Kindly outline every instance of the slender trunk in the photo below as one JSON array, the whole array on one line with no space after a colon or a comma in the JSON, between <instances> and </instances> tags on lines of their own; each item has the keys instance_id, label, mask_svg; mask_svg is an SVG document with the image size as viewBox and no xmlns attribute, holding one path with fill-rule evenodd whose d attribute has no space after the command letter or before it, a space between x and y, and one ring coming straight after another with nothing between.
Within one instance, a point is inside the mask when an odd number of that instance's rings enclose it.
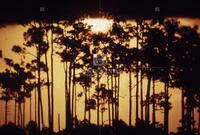
<instances>
[{"instance_id":1,"label":"slender trunk","mask_svg":"<svg viewBox=\"0 0 200 135\"><path fill-rule=\"evenodd\" d=\"M8 100L7 99L5 100L5 124L7 125L7 114L8 114ZM6 92L7 93L7 92ZM7 98L7 97L6 97Z\"/></svg>"},{"instance_id":2,"label":"slender trunk","mask_svg":"<svg viewBox=\"0 0 200 135\"><path fill-rule=\"evenodd\" d=\"M18 128L20 125L20 103L18 103L18 114L17 118L18 116L17 122Z\"/></svg>"},{"instance_id":3,"label":"slender trunk","mask_svg":"<svg viewBox=\"0 0 200 135\"><path fill-rule=\"evenodd\" d=\"M156 121L156 116L155 103L155 79L153 79L153 96L152 94L153 98L153 103L152 107L153 105L152 109L153 107L152 112L152 123L153 127L155 127Z\"/></svg>"},{"instance_id":4,"label":"slender trunk","mask_svg":"<svg viewBox=\"0 0 200 135\"><path fill-rule=\"evenodd\" d=\"M104 117L103 113L105 112L101 111L101 115L102 119L100 120L103 120L101 122L103 127L104 122L103 121L104 121Z\"/></svg>"},{"instance_id":5,"label":"slender trunk","mask_svg":"<svg viewBox=\"0 0 200 135\"><path fill-rule=\"evenodd\" d=\"M69 121L69 127L71 130L72 126L72 120L71 115L72 117L71 110L71 92L72 78L72 68L73 70L72 66L74 66L72 64L74 63L70 62L69 69L69 77L68 82L69 80L69 83L68 87L69 85L68 94L69 92L68 99L68 107L69 115L68 113Z\"/></svg>"},{"instance_id":6,"label":"slender trunk","mask_svg":"<svg viewBox=\"0 0 200 135\"><path fill-rule=\"evenodd\" d=\"M53 61L54 63L53 58L53 54L54 52L53 49L54 51L53 46L53 41L54 43L53 38L53 32L51 29L51 129L54 130L54 75L53 70L54 72L53 63L54 65Z\"/></svg>"},{"instance_id":7,"label":"slender trunk","mask_svg":"<svg viewBox=\"0 0 200 135\"><path fill-rule=\"evenodd\" d=\"M60 114L58 114L58 130L60 134Z\"/></svg>"},{"instance_id":8,"label":"slender trunk","mask_svg":"<svg viewBox=\"0 0 200 135\"><path fill-rule=\"evenodd\" d=\"M74 88L75 86L74 90L75 92L74 93L75 97L74 102L74 115L76 119L77 114L75 113L77 112L76 107L77 106L76 103L77 99L76 98L76 92L77 94L76 89L76 82L75 84ZM76 126L76 123L75 124Z\"/></svg>"},{"instance_id":9,"label":"slender trunk","mask_svg":"<svg viewBox=\"0 0 200 135\"><path fill-rule=\"evenodd\" d=\"M33 120L32 119L32 95L29 99L29 104L30 102L29 106L30 108L29 107L30 111L30 117L29 121Z\"/></svg>"},{"instance_id":10,"label":"slender trunk","mask_svg":"<svg viewBox=\"0 0 200 135\"><path fill-rule=\"evenodd\" d=\"M75 90L75 82L76 84L75 79L75 72L76 74L75 69L75 63L73 63L73 76L72 74L73 78L72 76L73 80L72 78L73 83L72 88L72 110L71 108L72 112L71 115L72 113L72 119L74 118L74 100L75 94L74 96ZM74 122L73 121L75 120L72 120L72 126L73 126Z\"/></svg>"},{"instance_id":11,"label":"slender trunk","mask_svg":"<svg viewBox=\"0 0 200 135\"><path fill-rule=\"evenodd\" d=\"M22 116L22 112L21 103L19 103L19 124L20 122L19 127L23 128L22 127L22 121L23 123Z\"/></svg>"},{"instance_id":12,"label":"slender trunk","mask_svg":"<svg viewBox=\"0 0 200 135\"><path fill-rule=\"evenodd\" d=\"M109 126L111 126L111 119L110 106L110 96L108 94L108 103L107 101L108 109L108 114ZM109 92L110 88L109 79L109 75L107 75L107 89Z\"/></svg>"},{"instance_id":13,"label":"slender trunk","mask_svg":"<svg viewBox=\"0 0 200 135\"><path fill-rule=\"evenodd\" d=\"M84 112L84 120L86 120L86 115L87 109L86 111L87 107L87 88L84 88L85 97L85 101Z\"/></svg>"},{"instance_id":14,"label":"slender trunk","mask_svg":"<svg viewBox=\"0 0 200 135\"><path fill-rule=\"evenodd\" d=\"M132 82L131 69L129 69L129 126L133 125L131 124L132 122Z\"/></svg>"},{"instance_id":15,"label":"slender trunk","mask_svg":"<svg viewBox=\"0 0 200 135\"><path fill-rule=\"evenodd\" d=\"M44 127L44 119L43 106L42 98L40 100L40 104L41 116L42 128ZM41 96L39 97L42 97L42 95L40 93Z\"/></svg>"},{"instance_id":16,"label":"slender trunk","mask_svg":"<svg viewBox=\"0 0 200 135\"><path fill-rule=\"evenodd\" d=\"M26 117L25 112L26 112L25 109L25 100L23 103L23 122L22 126L24 129L25 123L25 115Z\"/></svg>"},{"instance_id":17,"label":"slender trunk","mask_svg":"<svg viewBox=\"0 0 200 135\"><path fill-rule=\"evenodd\" d=\"M164 131L167 135L169 131L169 126L168 128L169 122L169 99L168 88L168 84L166 81L165 86L165 99L164 114Z\"/></svg>"},{"instance_id":18,"label":"slender trunk","mask_svg":"<svg viewBox=\"0 0 200 135\"><path fill-rule=\"evenodd\" d=\"M51 114L51 103L50 90L50 86L49 71L48 64L47 55L47 51L45 54L46 71L47 85L47 90L48 104L48 125L50 129L51 131L52 129L52 127L51 122L52 124L51 117L52 117Z\"/></svg>"},{"instance_id":19,"label":"slender trunk","mask_svg":"<svg viewBox=\"0 0 200 135\"><path fill-rule=\"evenodd\" d=\"M136 125L137 125L139 118L139 109L138 111L139 105L139 99L138 101L139 95L138 97L139 91L139 61L137 57L136 70ZM138 33L139 35L138 30L138 22L136 22L137 24L137 29L136 27L137 31L137 34L136 33L137 38L136 42L137 42L136 44L137 48L138 51L139 45L138 39L139 41L138 37L139 37Z\"/></svg>"},{"instance_id":20,"label":"slender trunk","mask_svg":"<svg viewBox=\"0 0 200 135\"><path fill-rule=\"evenodd\" d=\"M181 116L182 130L186 129L185 128L185 119L184 116L185 118L185 113L184 112L185 108L184 105L185 107L184 102L184 90L182 90L181 99Z\"/></svg>"},{"instance_id":21,"label":"slender trunk","mask_svg":"<svg viewBox=\"0 0 200 135\"><path fill-rule=\"evenodd\" d=\"M40 47L38 44L38 49L39 47L37 54L37 66L38 78L37 83L38 97L38 113L37 111L38 115L38 127L40 130L40 108L41 96L41 92L40 77Z\"/></svg>"},{"instance_id":22,"label":"slender trunk","mask_svg":"<svg viewBox=\"0 0 200 135\"><path fill-rule=\"evenodd\" d=\"M37 120L37 88L35 88L35 95L34 93L35 99L34 98L35 101L35 105L34 103L35 109L35 123Z\"/></svg>"},{"instance_id":23,"label":"slender trunk","mask_svg":"<svg viewBox=\"0 0 200 135\"><path fill-rule=\"evenodd\" d=\"M15 101L14 106L14 122L16 126L17 124L17 117L16 119L17 115L17 103L15 98L14 103Z\"/></svg>"},{"instance_id":24,"label":"slender trunk","mask_svg":"<svg viewBox=\"0 0 200 135\"><path fill-rule=\"evenodd\" d=\"M149 117L150 113L149 115L150 106L150 102L149 104L150 100L150 92L151 82L151 78L152 77L148 76L147 89L146 99L145 108L145 121L147 126L149 126L149 122L150 122Z\"/></svg>"},{"instance_id":25,"label":"slender trunk","mask_svg":"<svg viewBox=\"0 0 200 135\"><path fill-rule=\"evenodd\" d=\"M88 112L89 110L89 123L91 123L91 108L89 108ZM91 100L90 95L91 97L90 93L90 89L88 89L88 100L89 102Z\"/></svg>"},{"instance_id":26,"label":"slender trunk","mask_svg":"<svg viewBox=\"0 0 200 135\"><path fill-rule=\"evenodd\" d=\"M117 98L117 120L119 120L119 102L120 104L119 98L120 84L120 73L118 73L118 85Z\"/></svg>"},{"instance_id":27,"label":"slender trunk","mask_svg":"<svg viewBox=\"0 0 200 135\"><path fill-rule=\"evenodd\" d=\"M67 115L68 111L67 112L68 108L67 110L68 106L68 100L67 102L68 98L68 65L66 61L64 65L65 77L65 127L67 130L68 126L68 119Z\"/></svg>"},{"instance_id":28,"label":"slender trunk","mask_svg":"<svg viewBox=\"0 0 200 135\"><path fill-rule=\"evenodd\" d=\"M97 95L97 125L99 128L99 111L100 105L99 100L100 92L99 94L100 84L100 78L99 71L97 71L97 90L98 88Z\"/></svg>"},{"instance_id":29,"label":"slender trunk","mask_svg":"<svg viewBox=\"0 0 200 135\"><path fill-rule=\"evenodd\" d=\"M141 107L140 105L141 109L141 120L144 120L143 115L143 73L142 68L141 66L141 70L140 83L140 101Z\"/></svg>"},{"instance_id":30,"label":"slender trunk","mask_svg":"<svg viewBox=\"0 0 200 135\"><path fill-rule=\"evenodd\" d=\"M112 101L111 99L112 111L112 123L113 125L114 117L114 103L113 90L114 92L113 88L114 90L113 85L113 70L112 68L111 80L111 84L112 96L111 97Z\"/></svg>"},{"instance_id":31,"label":"slender trunk","mask_svg":"<svg viewBox=\"0 0 200 135\"><path fill-rule=\"evenodd\" d=\"M114 96L115 102L115 120L117 120L117 101L118 103L117 98L117 77L116 68L115 71L115 75L114 73L115 77L114 75L115 88L114 94L115 98Z\"/></svg>"}]
</instances>

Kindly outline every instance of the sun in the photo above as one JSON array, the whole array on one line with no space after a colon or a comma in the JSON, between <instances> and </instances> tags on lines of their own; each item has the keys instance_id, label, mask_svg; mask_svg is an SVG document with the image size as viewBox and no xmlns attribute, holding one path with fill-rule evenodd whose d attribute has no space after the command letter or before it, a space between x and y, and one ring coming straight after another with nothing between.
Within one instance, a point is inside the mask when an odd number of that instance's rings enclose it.
<instances>
[{"instance_id":1,"label":"sun","mask_svg":"<svg viewBox=\"0 0 200 135\"><path fill-rule=\"evenodd\" d=\"M107 33L112 27L113 21L112 19L102 18L87 18L83 20L83 23L87 25L91 26L91 31L95 33Z\"/></svg>"}]
</instances>

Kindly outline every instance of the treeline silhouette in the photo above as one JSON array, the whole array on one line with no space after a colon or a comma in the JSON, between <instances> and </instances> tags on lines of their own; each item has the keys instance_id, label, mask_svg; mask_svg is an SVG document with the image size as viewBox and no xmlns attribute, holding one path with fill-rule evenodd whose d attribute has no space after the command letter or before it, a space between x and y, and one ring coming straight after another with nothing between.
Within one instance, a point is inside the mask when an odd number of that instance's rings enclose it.
<instances>
[{"instance_id":1,"label":"treeline silhouette","mask_svg":"<svg viewBox=\"0 0 200 135\"><path fill-rule=\"evenodd\" d=\"M169 134L169 112L172 107L170 101L169 88L178 88L182 91L181 104L182 109L180 122L182 126L178 128L177 133L170 133L180 135L200 135L200 111L198 111L198 125L197 129L194 118L195 110L200 108L199 78L200 76L200 37L197 26L182 26L176 19L150 20L137 19L135 25L128 22L124 22L114 21L111 30L105 33L92 33L91 27L80 21L72 23L65 21L56 22L34 21L27 24L28 29L24 34L24 45L13 45L12 51L18 54L22 61L18 63L11 59L4 57L1 52L1 57L6 63L7 67L4 71L0 73L0 84L2 91L1 100L5 101L5 125L1 127L0 132L3 134L24 134L28 132L35 135L40 134L53 134L54 128L54 94L57 90L54 87L54 55L59 56L65 72L65 108L66 108L65 119L66 126L64 131L59 130L58 134L72 134L76 135L81 134L139 134L143 135L150 134ZM128 88L129 94L129 121L128 125L119 118L120 107L119 98L121 77L122 73L128 74L129 84ZM47 89L48 103L48 127L44 127L44 117L42 97L41 91L43 87ZM77 119L77 97L84 97L84 120L82 121ZM7 121L8 109L8 104L10 100L14 100L14 124ZM25 125L25 120L26 110L25 105L26 99L29 99L30 107L30 121L28 125ZM163 125L156 120L156 111L163 110L164 114ZM157 93L155 86L158 81L164 83L164 92ZM91 109L96 110L97 115L97 124L91 123ZM132 112L132 97L133 89L135 93L136 103L135 113ZM32 117L32 92L35 92L34 114L35 114L34 122ZM104 116L106 112L108 115L108 124L104 124ZM29 62L25 59L29 54L35 58ZM136 46L130 46L131 39L136 39ZM105 84L100 82L104 74L107 79ZM77 91L77 84L83 88L83 92ZM30 47L36 50L35 54L28 51ZM145 99L142 98L146 89ZM131 83L135 78L136 84ZM147 86L143 83L146 78ZM50 51L50 58L46 55ZM92 86L96 87L92 92ZM134 114L135 120L131 119ZM149 109L152 105L152 111ZM152 120L149 119L151 114Z\"/></svg>"}]
</instances>

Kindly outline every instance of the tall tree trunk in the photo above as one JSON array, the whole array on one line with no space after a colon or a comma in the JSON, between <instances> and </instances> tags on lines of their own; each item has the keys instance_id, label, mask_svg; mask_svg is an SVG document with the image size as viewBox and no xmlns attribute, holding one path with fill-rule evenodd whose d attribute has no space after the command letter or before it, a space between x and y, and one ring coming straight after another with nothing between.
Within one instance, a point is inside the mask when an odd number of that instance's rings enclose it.
<instances>
[{"instance_id":1,"label":"tall tree trunk","mask_svg":"<svg viewBox=\"0 0 200 135\"><path fill-rule=\"evenodd\" d=\"M112 69L111 73L112 71L111 76L111 88L112 94L111 99L113 100L111 100L112 114L112 123L113 125L114 117L114 96L113 98L114 91L113 93L114 90L113 83L114 85L113 80L113 67Z\"/></svg>"},{"instance_id":2,"label":"tall tree trunk","mask_svg":"<svg viewBox=\"0 0 200 135\"><path fill-rule=\"evenodd\" d=\"M7 121L8 109L8 101L6 98L5 103L5 123L7 126ZM7 98L7 96L5 97ZM7 93L7 92L6 91L6 93Z\"/></svg>"},{"instance_id":3,"label":"tall tree trunk","mask_svg":"<svg viewBox=\"0 0 200 135\"><path fill-rule=\"evenodd\" d=\"M77 95L76 92L77 94L76 89L76 82L75 84L74 88L75 86L74 90L75 92L74 93L75 97L74 102L74 116L76 119L77 115L77 108L76 110L77 106L76 101L77 101L76 96ZM77 124L76 122L75 125Z\"/></svg>"},{"instance_id":4,"label":"tall tree trunk","mask_svg":"<svg viewBox=\"0 0 200 135\"><path fill-rule=\"evenodd\" d=\"M153 86L152 91L153 89L153 93L152 97L153 95L153 99L152 112L152 123L153 127L155 127L156 121L156 115L155 102L155 79L153 79Z\"/></svg>"},{"instance_id":5,"label":"tall tree trunk","mask_svg":"<svg viewBox=\"0 0 200 135\"><path fill-rule=\"evenodd\" d=\"M114 89L115 87L114 92L114 94L115 98L114 96L115 100L115 120L117 120L117 99L118 101L117 96L117 75L116 70L115 68L115 72L114 76L115 74L114 79L115 84Z\"/></svg>"},{"instance_id":6,"label":"tall tree trunk","mask_svg":"<svg viewBox=\"0 0 200 135\"><path fill-rule=\"evenodd\" d=\"M35 87L35 95L34 93L35 100L34 98L35 102L34 104L35 108L35 123L37 120L37 87ZM37 81L36 79L35 83ZM36 77L36 72L35 75Z\"/></svg>"},{"instance_id":7,"label":"tall tree trunk","mask_svg":"<svg viewBox=\"0 0 200 135\"><path fill-rule=\"evenodd\" d=\"M50 89L50 83L49 74L48 61L47 56L47 52L45 53L45 57L46 71L47 85L47 90L48 104L48 125L50 129L51 131L52 129L52 127L51 122L52 124L51 117L52 117L51 114L51 104Z\"/></svg>"},{"instance_id":8,"label":"tall tree trunk","mask_svg":"<svg viewBox=\"0 0 200 135\"><path fill-rule=\"evenodd\" d=\"M24 129L25 123L25 115L26 117L25 112L26 112L25 109L26 111L25 106L25 100L23 103L23 122L22 126Z\"/></svg>"},{"instance_id":9,"label":"tall tree trunk","mask_svg":"<svg viewBox=\"0 0 200 135\"><path fill-rule=\"evenodd\" d=\"M144 120L143 113L143 72L142 67L141 65L141 70L140 83L140 101L141 107L140 105L141 109L141 120Z\"/></svg>"},{"instance_id":10,"label":"tall tree trunk","mask_svg":"<svg viewBox=\"0 0 200 135\"><path fill-rule=\"evenodd\" d=\"M103 127L104 123L104 117L103 113L105 112L101 111L101 122Z\"/></svg>"},{"instance_id":11,"label":"tall tree trunk","mask_svg":"<svg viewBox=\"0 0 200 135\"><path fill-rule=\"evenodd\" d=\"M69 82L69 83L68 87L69 85L68 94L69 92L68 100L68 104L69 118L69 125L70 131L72 129L72 125L73 121L72 122L72 117L70 116L72 116L71 112L72 114L71 109L71 91L72 79L72 75L73 71L72 73L73 65L73 64L74 63L70 62L69 69L69 80L68 78Z\"/></svg>"},{"instance_id":12,"label":"tall tree trunk","mask_svg":"<svg viewBox=\"0 0 200 135\"><path fill-rule=\"evenodd\" d=\"M182 128L182 132L185 128L185 115L184 111L185 109L184 96L184 90L182 90L181 99L181 118Z\"/></svg>"},{"instance_id":13,"label":"tall tree trunk","mask_svg":"<svg viewBox=\"0 0 200 135\"><path fill-rule=\"evenodd\" d=\"M131 124L132 122L132 82L131 69L129 69L129 126L133 125Z\"/></svg>"},{"instance_id":14,"label":"tall tree trunk","mask_svg":"<svg viewBox=\"0 0 200 135\"><path fill-rule=\"evenodd\" d=\"M40 106L41 116L42 128L44 127L44 118L43 105L42 98L42 94L39 95L41 95L40 98L41 96L40 102Z\"/></svg>"},{"instance_id":15,"label":"tall tree trunk","mask_svg":"<svg viewBox=\"0 0 200 135\"><path fill-rule=\"evenodd\" d=\"M165 99L164 114L164 131L167 135L169 131L169 126L168 128L169 122L169 99L168 88L168 84L166 81L165 86L165 93L164 91L165 95Z\"/></svg>"},{"instance_id":16,"label":"tall tree trunk","mask_svg":"<svg viewBox=\"0 0 200 135\"><path fill-rule=\"evenodd\" d=\"M99 128L99 111L100 105L99 100L100 92L99 94L100 84L100 78L99 71L97 71L97 90L98 88L97 95L97 125Z\"/></svg>"},{"instance_id":17,"label":"tall tree trunk","mask_svg":"<svg viewBox=\"0 0 200 135\"><path fill-rule=\"evenodd\" d=\"M74 123L73 117L74 119L74 104L75 100L74 102L75 97L74 99L75 95L74 96L75 92L75 82L76 84L75 79L75 72L76 74L75 69L75 63L73 63L73 72L72 79L73 77L72 82L73 82L72 89L72 110L71 108L72 114L71 112L72 116L72 127Z\"/></svg>"},{"instance_id":18,"label":"tall tree trunk","mask_svg":"<svg viewBox=\"0 0 200 135\"><path fill-rule=\"evenodd\" d=\"M22 112L21 103L17 104L19 105L18 110L18 123L19 125L17 126L22 127Z\"/></svg>"},{"instance_id":19,"label":"tall tree trunk","mask_svg":"<svg viewBox=\"0 0 200 135\"><path fill-rule=\"evenodd\" d=\"M54 62L53 59L53 55L54 51L53 46L54 41L53 40L53 31L51 28L51 129L54 130L54 72L53 74L54 68L53 67L54 63L52 62Z\"/></svg>"},{"instance_id":20,"label":"tall tree trunk","mask_svg":"<svg viewBox=\"0 0 200 135\"><path fill-rule=\"evenodd\" d=\"M89 108L88 112L89 110L89 123L91 123L91 108ZM90 95L91 97L90 90L90 89L88 89L88 101L92 100L91 99L91 98Z\"/></svg>"},{"instance_id":21,"label":"tall tree trunk","mask_svg":"<svg viewBox=\"0 0 200 135\"><path fill-rule=\"evenodd\" d=\"M29 103L31 103L29 105L30 109L29 107L30 111L30 115L29 113L30 117L29 121L33 120L32 119L32 95L29 99Z\"/></svg>"},{"instance_id":22,"label":"tall tree trunk","mask_svg":"<svg viewBox=\"0 0 200 135\"><path fill-rule=\"evenodd\" d=\"M14 124L17 125L17 103L15 98L14 103Z\"/></svg>"},{"instance_id":23,"label":"tall tree trunk","mask_svg":"<svg viewBox=\"0 0 200 135\"><path fill-rule=\"evenodd\" d=\"M41 96L41 92L40 77L40 47L38 44L38 49L39 47L37 54L37 66L38 78L37 83L38 97L38 127L40 130L40 110Z\"/></svg>"},{"instance_id":24,"label":"tall tree trunk","mask_svg":"<svg viewBox=\"0 0 200 135\"><path fill-rule=\"evenodd\" d=\"M149 104L150 100L150 93L151 81L151 77L149 74L147 78L148 79L147 82L148 80L147 85L147 92L146 97L145 110L145 121L147 126L149 126L149 121L150 123L149 117L150 113L149 115L150 107L150 102Z\"/></svg>"},{"instance_id":25,"label":"tall tree trunk","mask_svg":"<svg viewBox=\"0 0 200 135\"><path fill-rule=\"evenodd\" d=\"M18 101L18 110L17 123L18 128L20 125L20 103Z\"/></svg>"},{"instance_id":26,"label":"tall tree trunk","mask_svg":"<svg viewBox=\"0 0 200 135\"><path fill-rule=\"evenodd\" d=\"M117 98L117 120L119 120L119 103L120 103L119 99L120 85L120 72L118 72L118 85Z\"/></svg>"},{"instance_id":27,"label":"tall tree trunk","mask_svg":"<svg viewBox=\"0 0 200 135\"><path fill-rule=\"evenodd\" d=\"M110 96L108 94L108 103L107 101L108 109L108 116L109 126L111 126L111 119L110 106ZM110 88L109 79L109 75L107 75L107 89L109 92Z\"/></svg>"},{"instance_id":28,"label":"tall tree trunk","mask_svg":"<svg viewBox=\"0 0 200 135\"><path fill-rule=\"evenodd\" d=\"M65 112L66 110L65 115L65 128L68 129L68 114L67 116L68 112L68 65L66 61L64 65L65 77Z\"/></svg>"},{"instance_id":29,"label":"tall tree trunk","mask_svg":"<svg viewBox=\"0 0 200 135\"><path fill-rule=\"evenodd\" d=\"M84 120L86 120L86 116L87 108L87 88L84 88L84 92L85 96L84 94L85 98L85 103L84 106L85 104L84 111Z\"/></svg>"},{"instance_id":30,"label":"tall tree trunk","mask_svg":"<svg viewBox=\"0 0 200 135\"><path fill-rule=\"evenodd\" d=\"M139 119L139 99L138 101L139 95L138 96L139 92L139 61L137 57L136 70L136 127ZM138 22L135 23L137 23L136 32L137 33L136 36L137 36L136 39L136 45L138 51L139 48L139 44L138 39L139 41L138 36L139 38L138 27Z\"/></svg>"}]
</instances>

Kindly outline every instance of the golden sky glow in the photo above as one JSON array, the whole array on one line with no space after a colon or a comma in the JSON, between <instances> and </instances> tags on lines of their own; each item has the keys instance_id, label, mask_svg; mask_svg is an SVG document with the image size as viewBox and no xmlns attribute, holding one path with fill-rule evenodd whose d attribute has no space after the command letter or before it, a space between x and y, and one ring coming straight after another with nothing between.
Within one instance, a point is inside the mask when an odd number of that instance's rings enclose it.
<instances>
[{"instance_id":1,"label":"golden sky glow","mask_svg":"<svg viewBox=\"0 0 200 135\"><path fill-rule=\"evenodd\" d=\"M55 106L54 111L55 111L54 115L55 119L54 123L56 132L58 129L58 124L57 119L59 113L61 117L61 129L65 127L65 108L64 85L64 74L63 65L58 57L59 56L54 56L54 69L55 97ZM14 60L19 60L17 55L11 52L12 45L23 45L23 33L27 29L23 27L18 25L10 25L5 28L0 28L0 49L3 50L3 54L5 57L14 58ZM181 117L180 115L181 107L181 97L179 89L170 89L170 92L173 94L170 100L172 104L172 109L169 114L169 125L170 131L176 131L178 126L180 126L179 121ZM128 122L128 74L123 73L121 77L120 94L120 118L127 122ZM96 33L97 32L105 32L109 30L113 22L113 20L102 19L98 18L89 18L82 21L85 23L92 26L92 31ZM48 108L47 107L47 90L43 87L42 94L42 98L44 105L44 112L45 124L47 127L47 121L48 117L47 112ZM78 106L77 110L78 118L82 120L83 118L84 100L82 98L77 101L77 106ZM181 23L188 25L200 24L200 20L194 20L186 18L181 19ZM4 102L0 101L0 125L4 123ZM12 110L14 106L12 101L9 104L9 122L14 120L13 110ZM135 90L133 87L133 116L132 120L133 120L132 124L134 124L135 118L134 109L135 111ZM163 91L163 84L156 82L156 93ZM163 113L158 111L157 114L157 121L163 123ZM29 100L26 104L27 111L26 109L26 123L29 119ZM92 111L92 122L96 123L96 111ZM5 67L2 60L0 60L0 71L2 71ZM78 86L76 91L82 91L82 87ZM32 110L32 117L34 120L34 104ZM105 82L105 77L102 76L101 83ZM105 113L105 118L104 116L105 122L108 118L107 113ZM136 84L135 79L133 79L133 84ZM146 79L144 82L144 86L146 86ZM34 102L34 91L33 93L33 104ZM30 55L27 59L32 59ZM144 91L146 91L146 87L144 87ZM144 97L145 99L145 92Z\"/></svg>"},{"instance_id":2,"label":"golden sky glow","mask_svg":"<svg viewBox=\"0 0 200 135\"><path fill-rule=\"evenodd\" d=\"M110 30L113 23L113 20L112 19L100 18L87 18L83 20L83 23L88 25L92 27L91 28L92 32L96 33L101 32L101 33L105 33Z\"/></svg>"}]
</instances>

